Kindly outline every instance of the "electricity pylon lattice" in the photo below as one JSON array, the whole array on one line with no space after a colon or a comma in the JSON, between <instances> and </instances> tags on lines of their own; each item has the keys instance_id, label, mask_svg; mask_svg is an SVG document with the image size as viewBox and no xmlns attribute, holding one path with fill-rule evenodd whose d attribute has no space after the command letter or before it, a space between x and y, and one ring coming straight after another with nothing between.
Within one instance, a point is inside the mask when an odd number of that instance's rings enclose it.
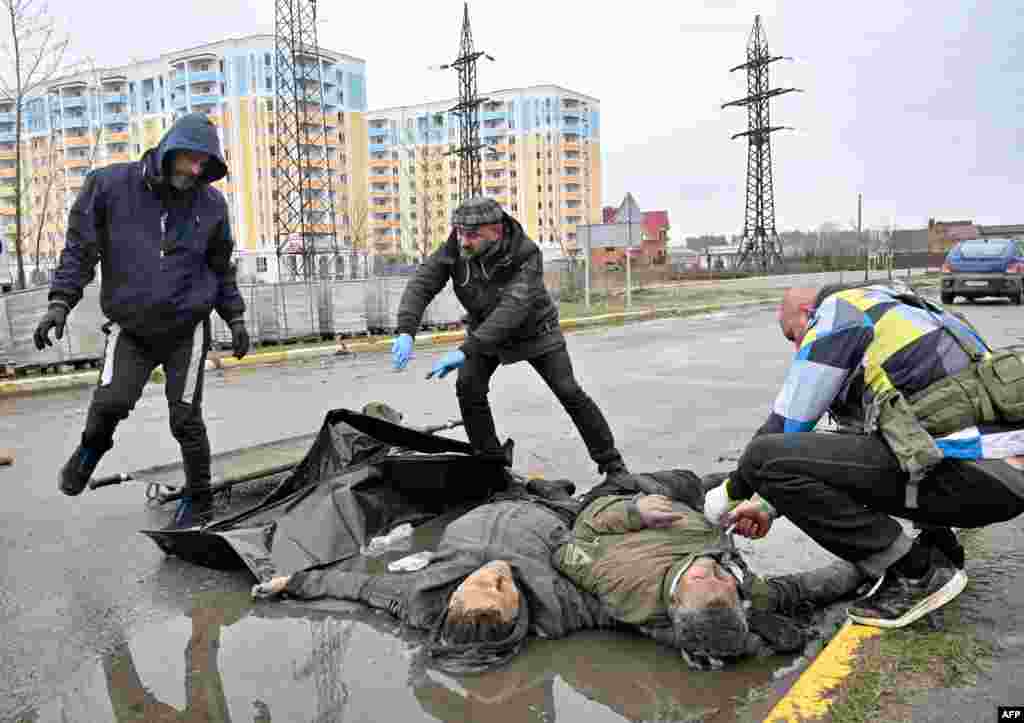
<instances>
[{"instance_id":1,"label":"electricity pylon lattice","mask_svg":"<svg viewBox=\"0 0 1024 723\"><path fill-rule=\"evenodd\" d=\"M724 104L722 108L733 106L746 106L748 111L748 131L733 134L732 139L746 137L748 141L746 188L746 203L743 234L737 268L741 269L750 264L755 264L765 271L770 267L783 268L780 240L776 231L772 162L770 134L788 126L771 126L769 103L772 98L786 93L800 91L794 88L769 88L768 65L786 57L770 55L761 18L757 14L747 46L747 61L729 71L747 70L747 96Z\"/></svg>"},{"instance_id":2,"label":"electricity pylon lattice","mask_svg":"<svg viewBox=\"0 0 1024 723\"><path fill-rule=\"evenodd\" d=\"M464 7L459 58L440 67L444 69L455 68L458 74L459 94L458 104L449 110L455 117L459 130L459 145L446 155L456 155L460 158L458 195L460 202L481 194L482 187L479 128L479 106L487 100L478 96L477 62L482 56L492 61L493 57L485 52L475 50L469 18L467 1Z\"/></svg>"},{"instance_id":3,"label":"electricity pylon lattice","mask_svg":"<svg viewBox=\"0 0 1024 723\"><path fill-rule=\"evenodd\" d=\"M316 277L316 257L336 244L336 230L332 165L336 165L326 129L321 55L317 38L317 0L275 0L275 139L274 144L275 240L279 272L290 278L309 279ZM293 259L285 270L281 269L281 258Z\"/></svg>"}]
</instances>

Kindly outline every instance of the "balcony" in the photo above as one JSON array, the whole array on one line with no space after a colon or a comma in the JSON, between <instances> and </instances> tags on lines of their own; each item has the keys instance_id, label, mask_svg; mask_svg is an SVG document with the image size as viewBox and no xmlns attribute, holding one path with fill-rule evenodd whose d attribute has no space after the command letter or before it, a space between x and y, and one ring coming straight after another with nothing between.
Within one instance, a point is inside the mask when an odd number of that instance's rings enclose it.
<instances>
[{"instance_id":1,"label":"balcony","mask_svg":"<svg viewBox=\"0 0 1024 723\"><path fill-rule=\"evenodd\" d=\"M91 134L84 134L82 135L71 135L65 136L65 145L68 147L79 147L91 145L93 141Z\"/></svg>"},{"instance_id":2,"label":"balcony","mask_svg":"<svg viewBox=\"0 0 1024 723\"><path fill-rule=\"evenodd\" d=\"M186 74L182 71L176 71L172 77L172 87L178 88L185 86L187 81Z\"/></svg>"},{"instance_id":3,"label":"balcony","mask_svg":"<svg viewBox=\"0 0 1024 723\"><path fill-rule=\"evenodd\" d=\"M65 117L63 124L63 128L67 129L76 128L85 128L89 126L89 119L85 116L81 116L77 117Z\"/></svg>"},{"instance_id":4,"label":"balcony","mask_svg":"<svg viewBox=\"0 0 1024 723\"><path fill-rule=\"evenodd\" d=\"M372 127L368 129L368 135L372 137L377 136L386 136L389 132L389 128L385 127L381 127L377 128Z\"/></svg>"},{"instance_id":5,"label":"balcony","mask_svg":"<svg viewBox=\"0 0 1024 723\"><path fill-rule=\"evenodd\" d=\"M9 150L0 150L0 160L16 160L16 151L13 149Z\"/></svg>"},{"instance_id":6,"label":"balcony","mask_svg":"<svg viewBox=\"0 0 1024 723\"><path fill-rule=\"evenodd\" d=\"M212 105L220 103L222 96L218 93L212 93L208 94L195 94L190 96L190 102L192 106L205 105Z\"/></svg>"},{"instance_id":7,"label":"balcony","mask_svg":"<svg viewBox=\"0 0 1024 723\"><path fill-rule=\"evenodd\" d=\"M562 151L580 151L580 145L578 141L567 141L563 140L561 144Z\"/></svg>"},{"instance_id":8,"label":"balcony","mask_svg":"<svg viewBox=\"0 0 1024 723\"><path fill-rule=\"evenodd\" d=\"M0 198L9 198L15 196L15 184L0 184Z\"/></svg>"},{"instance_id":9,"label":"balcony","mask_svg":"<svg viewBox=\"0 0 1024 723\"><path fill-rule=\"evenodd\" d=\"M368 161L368 166L371 168L399 168L399 161L396 159L372 159Z\"/></svg>"},{"instance_id":10,"label":"balcony","mask_svg":"<svg viewBox=\"0 0 1024 723\"><path fill-rule=\"evenodd\" d=\"M64 161L64 166L69 169L74 168L89 168L91 164L89 158L69 158Z\"/></svg>"},{"instance_id":11,"label":"balcony","mask_svg":"<svg viewBox=\"0 0 1024 723\"><path fill-rule=\"evenodd\" d=\"M335 169L339 167L336 159L319 159L313 158L311 159L304 159L303 164L307 167L324 169L328 168Z\"/></svg>"},{"instance_id":12,"label":"balcony","mask_svg":"<svg viewBox=\"0 0 1024 723\"><path fill-rule=\"evenodd\" d=\"M0 132L0 142L16 142L16 131L9 131L7 132Z\"/></svg>"},{"instance_id":13,"label":"balcony","mask_svg":"<svg viewBox=\"0 0 1024 723\"><path fill-rule=\"evenodd\" d=\"M188 74L188 83L209 82L220 82L224 79L219 71L193 71Z\"/></svg>"},{"instance_id":14,"label":"balcony","mask_svg":"<svg viewBox=\"0 0 1024 723\"><path fill-rule=\"evenodd\" d=\"M103 115L103 123L108 125L113 124L126 124L129 120L129 113L108 113Z\"/></svg>"},{"instance_id":15,"label":"balcony","mask_svg":"<svg viewBox=\"0 0 1024 723\"><path fill-rule=\"evenodd\" d=\"M106 160L111 163L118 162L128 162L132 160L129 154L125 152L118 152L116 153L111 153L107 155Z\"/></svg>"},{"instance_id":16,"label":"balcony","mask_svg":"<svg viewBox=\"0 0 1024 723\"><path fill-rule=\"evenodd\" d=\"M130 142L130 137L128 132L107 132L103 134L103 140L107 143L126 143Z\"/></svg>"},{"instance_id":17,"label":"balcony","mask_svg":"<svg viewBox=\"0 0 1024 723\"><path fill-rule=\"evenodd\" d=\"M495 111L481 111L479 115L481 122L493 120L506 120L508 116L507 110L497 110Z\"/></svg>"},{"instance_id":18,"label":"balcony","mask_svg":"<svg viewBox=\"0 0 1024 723\"><path fill-rule=\"evenodd\" d=\"M81 96L75 96L73 97L64 97L62 100L62 106L66 109L84 107L85 105L85 98Z\"/></svg>"},{"instance_id":19,"label":"balcony","mask_svg":"<svg viewBox=\"0 0 1024 723\"><path fill-rule=\"evenodd\" d=\"M390 147L390 145L385 143L370 143L368 147L370 152L383 152L387 151Z\"/></svg>"},{"instance_id":20,"label":"balcony","mask_svg":"<svg viewBox=\"0 0 1024 723\"><path fill-rule=\"evenodd\" d=\"M103 97L103 102L106 104L126 104L128 101L128 96L124 94L105 94Z\"/></svg>"},{"instance_id":21,"label":"balcony","mask_svg":"<svg viewBox=\"0 0 1024 723\"><path fill-rule=\"evenodd\" d=\"M4 113L0 113L0 123L12 123L16 122L16 113L12 112L6 112Z\"/></svg>"},{"instance_id":22,"label":"balcony","mask_svg":"<svg viewBox=\"0 0 1024 723\"><path fill-rule=\"evenodd\" d=\"M15 216L17 212L15 207L13 206L0 205L0 216Z\"/></svg>"},{"instance_id":23,"label":"balcony","mask_svg":"<svg viewBox=\"0 0 1024 723\"><path fill-rule=\"evenodd\" d=\"M492 153L501 154L507 153L509 150L509 145L506 143L498 143L500 144L488 145L484 145L483 151Z\"/></svg>"}]
</instances>

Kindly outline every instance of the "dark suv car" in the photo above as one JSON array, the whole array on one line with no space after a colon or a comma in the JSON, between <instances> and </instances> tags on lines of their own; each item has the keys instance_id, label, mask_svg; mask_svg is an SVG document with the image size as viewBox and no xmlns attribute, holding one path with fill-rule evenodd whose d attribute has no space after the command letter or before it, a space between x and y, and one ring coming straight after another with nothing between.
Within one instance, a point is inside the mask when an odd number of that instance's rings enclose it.
<instances>
[{"instance_id":1,"label":"dark suv car","mask_svg":"<svg viewBox=\"0 0 1024 723\"><path fill-rule=\"evenodd\" d=\"M1024 242L1012 239L971 239L961 241L949 251L942 267L941 298L943 304L952 304L956 296L961 296L971 301L981 297L1006 297L1019 306L1024 298Z\"/></svg>"}]
</instances>

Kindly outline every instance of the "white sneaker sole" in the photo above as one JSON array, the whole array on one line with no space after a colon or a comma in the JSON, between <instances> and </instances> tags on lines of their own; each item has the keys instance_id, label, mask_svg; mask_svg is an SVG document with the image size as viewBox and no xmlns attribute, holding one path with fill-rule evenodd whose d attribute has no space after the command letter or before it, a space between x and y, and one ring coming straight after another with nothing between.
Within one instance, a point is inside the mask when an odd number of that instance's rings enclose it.
<instances>
[{"instance_id":1,"label":"white sneaker sole","mask_svg":"<svg viewBox=\"0 0 1024 723\"><path fill-rule=\"evenodd\" d=\"M899 618L890 620L864 617L851 612L847 614L851 621L862 625L890 629L905 627L910 624L950 602L958 596L965 588L969 579L963 570L957 570L953 577L940 589L917 604Z\"/></svg>"}]
</instances>

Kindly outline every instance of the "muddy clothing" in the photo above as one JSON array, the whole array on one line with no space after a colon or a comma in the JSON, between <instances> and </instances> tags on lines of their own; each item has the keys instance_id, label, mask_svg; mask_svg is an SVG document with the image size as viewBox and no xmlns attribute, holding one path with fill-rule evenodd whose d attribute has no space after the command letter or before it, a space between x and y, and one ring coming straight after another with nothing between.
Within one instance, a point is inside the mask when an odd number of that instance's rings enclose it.
<instances>
[{"instance_id":1,"label":"muddy clothing","mask_svg":"<svg viewBox=\"0 0 1024 723\"><path fill-rule=\"evenodd\" d=\"M645 633L664 643L671 644L674 638L668 613L672 590L679 576L696 557L714 556L737 580L740 597L751 604L748 616L753 633L768 635L766 626L759 626L772 614L794 615L806 607L826 605L852 593L863 579L852 564L841 562L804 573L765 579L750 572L745 562L732 546L730 539L709 525L698 507L674 499L673 510L683 514L683 519L668 528L646 529L636 504L645 493L641 492L633 495L610 495L593 498L575 521L572 539L559 550L556 557L556 566L582 589L598 595L618 621L637 626ZM769 637L765 642L779 651L793 647ZM694 492L686 497L698 496L701 491L697 479Z\"/></svg>"},{"instance_id":2,"label":"muddy clothing","mask_svg":"<svg viewBox=\"0 0 1024 723\"><path fill-rule=\"evenodd\" d=\"M312 599L326 597L362 602L372 607L386 610L414 628L432 629L445 613L450 595L466 577L488 562L500 559L510 563L516 583L528 605L530 632L542 637L559 638L579 630L613 625L612 621L595 597L579 590L552 566L552 555L568 533L568 527L561 517L531 498L495 502L475 508L448 525L429 566L415 572L372 575L331 569L311 569L292 574L285 593L296 598Z\"/></svg>"},{"instance_id":3,"label":"muddy clothing","mask_svg":"<svg viewBox=\"0 0 1024 723\"><path fill-rule=\"evenodd\" d=\"M518 221L506 214L504 218L504 234L501 241L493 244L478 257L464 258L461 254L457 233L453 230L446 242L426 260L406 286L398 310L398 332L415 336L425 310L433 298L451 281L455 294L466 311L467 334L461 349L468 356L483 353L498 357L502 363L511 363L535 357L564 345L564 338L559 326L557 309L544 285L543 260L539 247L527 237Z\"/></svg>"},{"instance_id":4,"label":"muddy clothing","mask_svg":"<svg viewBox=\"0 0 1024 723\"><path fill-rule=\"evenodd\" d=\"M102 264L101 307L105 316L126 331L147 339L185 339L215 309L227 323L243 318L246 307L237 287L235 268L231 261L234 245L226 202L221 192L209 185L227 175L216 129L201 113L181 118L169 129L157 148L148 150L139 162L114 164L90 173L69 214L67 238L48 298L71 309L81 300L83 288L94 279L96 263ZM186 150L206 153L211 157L194 188L179 192L169 181L173 153Z\"/></svg>"}]
</instances>

